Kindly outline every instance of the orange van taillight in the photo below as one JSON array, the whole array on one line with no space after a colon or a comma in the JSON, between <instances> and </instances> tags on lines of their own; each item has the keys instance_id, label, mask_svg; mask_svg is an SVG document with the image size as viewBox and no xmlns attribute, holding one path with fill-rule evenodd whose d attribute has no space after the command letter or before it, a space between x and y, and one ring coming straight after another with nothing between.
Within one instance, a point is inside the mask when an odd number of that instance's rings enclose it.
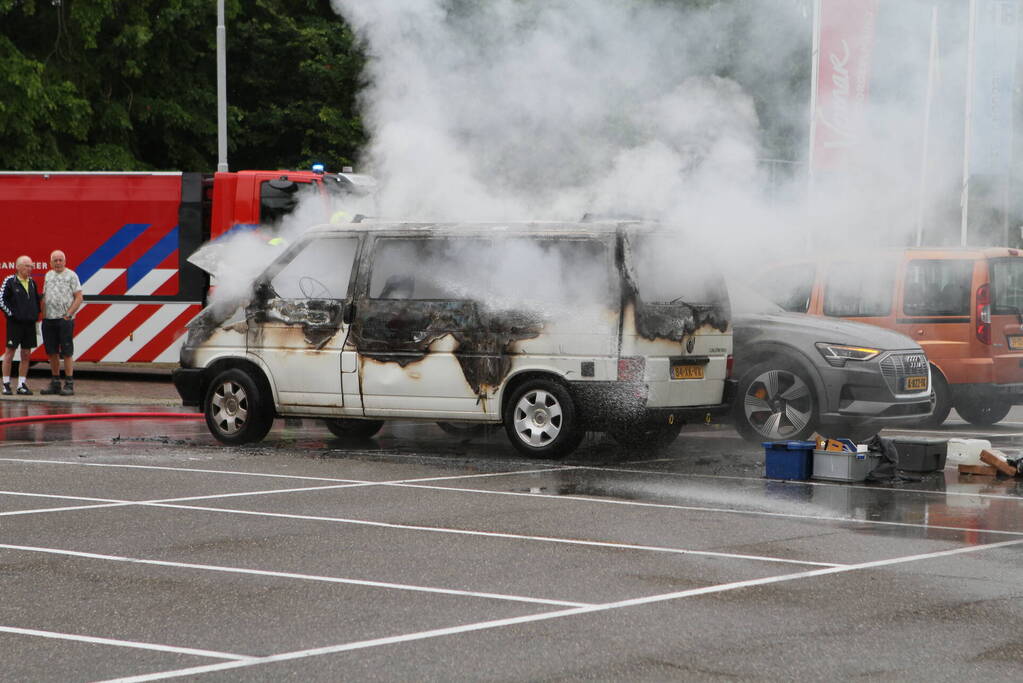
<instances>
[{"instance_id":1,"label":"orange van taillight","mask_svg":"<svg viewBox=\"0 0 1023 683\"><path fill-rule=\"evenodd\" d=\"M619 381L639 381L643 379L645 368L645 357L621 357L618 362L618 377Z\"/></svg>"},{"instance_id":2,"label":"orange van taillight","mask_svg":"<svg viewBox=\"0 0 1023 683\"><path fill-rule=\"evenodd\" d=\"M734 357L732 354L728 354L726 362L726 379L731 378L733 374L734 362Z\"/></svg>"},{"instance_id":3,"label":"orange van taillight","mask_svg":"<svg viewBox=\"0 0 1023 683\"><path fill-rule=\"evenodd\" d=\"M976 335L979 341L985 344L991 345L991 319L990 296L990 285L986 283L978 287L976 294Z\"/></svg>"}]
</instances>

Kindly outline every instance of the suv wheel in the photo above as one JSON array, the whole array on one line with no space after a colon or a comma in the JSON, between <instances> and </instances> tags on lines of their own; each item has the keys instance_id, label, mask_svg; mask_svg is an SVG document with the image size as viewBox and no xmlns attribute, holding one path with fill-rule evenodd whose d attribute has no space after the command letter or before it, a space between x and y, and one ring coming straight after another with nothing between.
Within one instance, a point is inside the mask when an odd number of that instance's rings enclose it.
<instances>
[{"instance_id":1,"label":"suv wheel","mask_svg":"<svg viewBox=\"0 0 1023 683\"><path fill-rule=\"evenodd\" d=\"M926 426L940 426L947 418L952 406L951 394L946 380L939 370L931 365L932 387L931 399L932 405L932 414L921 423Z\"/></svg>"},{"instance_id":2,"label":"suv wheel","mask_svg":"<svg viewBox=\"0 0 1023 683\"><path fill-rule=\"evenodd\" d=\"M585 433L580 427L575 404L568 390L557 382L544 379L528 380L518 387L505 406L504 423L507 434L513 446L526 456L549 459L566 456L577 448Z\"/></svg>"},{"instance_id":3,"label":"suv wheel","mask_svg":"<svg viewBox=\"0 0 1023 683\"><path fill-rule=\"evenodd\" d=\"M273 405L269 396L265 396L248 372L238 368L227 370L217 375L207 391L204 403L204 415L209 430L216 439L224 444L235 445L261 441L273 425Z\"/></svg>"},{"instance_id":4,"label":"suv wheel","mask_svg":"<svg viewBox=\"0 0 1023 683\"><path fill-rule=\"evenodd\" d=\"M736 402L733 407L734 424L740 435L751 441L804 440L817 429L818 404L811 382L802 371L784 360L772 360L757 364L744 373L738 382Z\"/></svg>"}]
</instances>

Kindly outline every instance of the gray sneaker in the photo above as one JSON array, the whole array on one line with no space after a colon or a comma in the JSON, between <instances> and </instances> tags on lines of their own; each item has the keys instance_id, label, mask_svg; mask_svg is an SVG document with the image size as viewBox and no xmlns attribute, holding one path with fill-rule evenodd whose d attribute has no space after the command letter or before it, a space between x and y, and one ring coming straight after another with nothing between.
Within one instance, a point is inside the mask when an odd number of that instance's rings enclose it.
<instances>
[{"instance_id":1,"label":"gray sneaker","mask_svg":"<svg viewBox=\"0 0 1023 683\"><path fill-rule=\"evenodd\" d=\"M74 384L73 380L66 380L62 389L60 389L60 395L65 396L70 396L74 395Z\"/></svg>"},{"instance_id":2,"label":"gray sneaker","mask_svg":"<svg viewBox=\"0 0 1023 683\"><path fill-rule=\"evenodd\" d=\"M60 394L61 390L61 385L59 379L51 379L51 380L48 386L40 390L40 394L45 395L55 395Z\"/></svg>"}]
</instances>

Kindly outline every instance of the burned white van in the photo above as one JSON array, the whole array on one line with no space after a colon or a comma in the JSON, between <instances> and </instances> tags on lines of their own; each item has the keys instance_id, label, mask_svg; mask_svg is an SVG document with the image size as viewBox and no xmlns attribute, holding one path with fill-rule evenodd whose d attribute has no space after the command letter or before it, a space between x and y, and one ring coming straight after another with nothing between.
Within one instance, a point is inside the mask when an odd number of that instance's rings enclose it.
<instances>
[{"instance_id":1,"label":"burned white van","mask_svg":"<svg viewBox=\"0 0 1023 683\"><path fill-rule=\"evenodd\" d=\"M372 437L388 419L503 424L515 448L533 457L559 457L575 449L586 431L606 431L628 445L662 446L673 440L686 420L728 412L732 344L728 296L722 281L681 245L678 237L655 225L610 223L452 224L377 224L316 227L281 254L256 281L247 300L211 304L192 322L173 381L186 406L201 407L213 436L234 445L263 439L275 417L321 417L337 437Z\"/></svg>"}]
</instances>

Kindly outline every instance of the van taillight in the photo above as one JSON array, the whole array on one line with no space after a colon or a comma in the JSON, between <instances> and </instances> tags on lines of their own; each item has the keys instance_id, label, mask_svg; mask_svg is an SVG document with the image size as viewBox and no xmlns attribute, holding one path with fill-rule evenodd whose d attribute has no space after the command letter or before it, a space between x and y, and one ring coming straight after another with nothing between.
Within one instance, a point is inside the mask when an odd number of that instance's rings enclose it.
<instances>
[{"instance_id":1,"label":"van taillight","mask_svg":"<svg viewBox=\"0 0 1023 683\"><path fill-rule=\"evenodd\" d=\"M978 287L976 294L976 335L979 341L985 344L991 345L991 319L990 296L990 285L986 283Z\"/></svg>"},{"instance_id":2,"label":"van taillight","mask_svg":"<svg viewBox=\"0 0 1023 683\"><path fill-rule=\"evenodd\" d=\"M728 354L726 362L726 380L732 377L734 365L734 357L732 354Z\"/></svg>"},{"instance_id":3,"label":"van taillight","mask_svg":"<svg viewBox=\"0 0 1023 683\"><path fill-rule=\"evenodd\" d=\"M645 367L645 357L621 357L618 362L618 379L621 381L639 381L643 379Z\"/></svg>"}]
</instances>

